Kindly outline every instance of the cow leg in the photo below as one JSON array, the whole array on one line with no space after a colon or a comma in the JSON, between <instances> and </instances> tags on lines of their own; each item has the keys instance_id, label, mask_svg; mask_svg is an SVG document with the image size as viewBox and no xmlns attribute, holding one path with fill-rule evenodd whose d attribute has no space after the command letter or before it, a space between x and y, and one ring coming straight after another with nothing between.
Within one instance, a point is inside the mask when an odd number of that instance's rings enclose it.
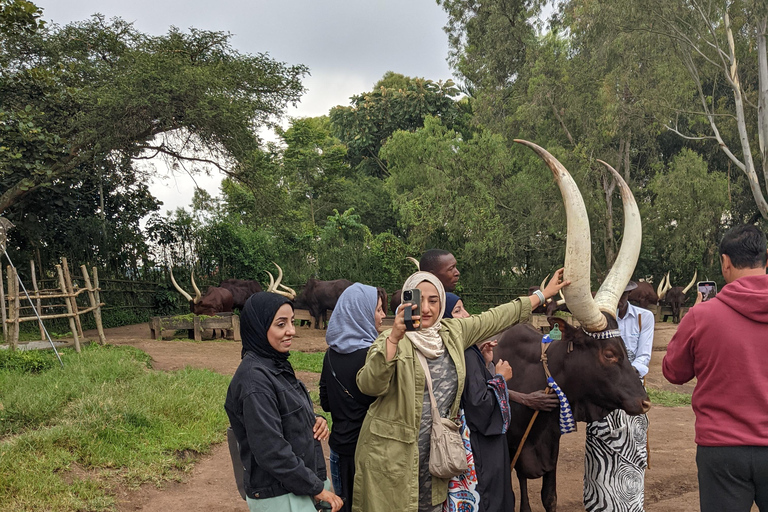
<instances>
[{"instance_id":1,"label":"cow leg","mask_svg":"<svg viewBox=\"0 0 768 512\"><path fill-rule=\"evenodd\" d=\"M529 501L528 492L527 479L523 477L518 474L518 478L520 489L520 512L531 512L530 502Z\"/></svg>"},{"instance_id":2,"label":"cow leg","mask_svg":"<svg viewBox=\"0 0 768 512\"><path fill-rule=\"evenodd\" d=\"M541 498L543 506L546 512L556 512L557 504L556 481L556 469L553 470L544 474L543 476L541 494Z\"/></svg>"}]
</instances>

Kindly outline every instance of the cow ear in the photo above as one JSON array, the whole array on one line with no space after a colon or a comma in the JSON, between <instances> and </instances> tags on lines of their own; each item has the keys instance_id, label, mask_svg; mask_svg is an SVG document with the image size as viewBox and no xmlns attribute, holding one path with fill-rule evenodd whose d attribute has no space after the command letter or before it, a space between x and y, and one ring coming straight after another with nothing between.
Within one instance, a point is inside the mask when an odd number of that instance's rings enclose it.
<instances>
[{"instance_id":1,"label":"cow ear","mask_svg":"<svg viewBox=\"0 0 768 512\"><path fill-rule=\"evenodd\" d=\"M563 317L551 316L547 318L551 330L556 323L560 331L566 333L568 329L572 329L572 328Z\"/></svg>"}]
</instances>

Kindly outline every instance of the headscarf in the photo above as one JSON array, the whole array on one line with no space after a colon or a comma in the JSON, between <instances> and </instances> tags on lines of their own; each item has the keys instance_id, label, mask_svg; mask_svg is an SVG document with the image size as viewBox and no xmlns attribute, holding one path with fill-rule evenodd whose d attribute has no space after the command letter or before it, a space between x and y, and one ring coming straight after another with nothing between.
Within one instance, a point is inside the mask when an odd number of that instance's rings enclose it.
<instances>
[{"instance_id":1,"label":"headscarf","mask_svg":"<svg viewBox=\"0 0 768 512\"><path fill-rule=\"evenodd\" d=\"M446 295L446 304L444 313L442 318L446 319L447 318L453 318L453 310L459 300L463 300L459 296L451 292L446 292L445 297Z\"/></svg>"},{"instance_id":2,"label":"headscarf","mask_svg":"<svg viewBox=\"0 0 768 512\"><path fill-rule=\"evenodd\" d=\"M273 360L278 368L293 371L288 359L289 354L279 352L272 347L268 340L267 333L278 310L285 304L290 304L293 309L291 301L285 297L271 292L259 292L251 296L246 302L240 316L242 347L241 357L245 356L246 352L250 351L262 357Z\"/></svg>"},{"instance_id":3,"label":"headscarf","mask_svg":"<svg viewBox=\"0 0 768 512\"><path fill-rule=\"evenodd\" d=\"M375 316L378 299L377 288L359 283L355 283L344 291L339 298L329 321L326 336L326 340L330 348L339 353L347 354L363 348L368 348L377 337L378 333L375 323Z\"/></svg>"},{"instance_id":4,"label":"headscarf","mask_svg":"<svg viewBox=\"0 0 768 512\"><path fill-rule=\"evenodd\" d=\"M428 272L420 271L411 275L406 281L403 286L403 290L416 288L419 283L426 281L434 285L437 290L440 300L440 309L435 324L428 328L423 328L418 331L407 331L406 335L414 346L428 359L434 359L442 355L444 351L444 347L442 339L439 334L441 326L441 320L445 313L446 301L446 296L443 285L439 279L433 274Z\"/></svg>"}]
</instances>

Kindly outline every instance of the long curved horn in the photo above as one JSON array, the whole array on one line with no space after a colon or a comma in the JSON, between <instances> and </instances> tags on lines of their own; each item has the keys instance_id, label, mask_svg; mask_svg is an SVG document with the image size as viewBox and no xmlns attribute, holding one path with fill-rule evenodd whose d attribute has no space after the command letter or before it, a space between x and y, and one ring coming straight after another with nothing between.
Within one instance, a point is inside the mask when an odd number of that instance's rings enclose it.
<instances>
[{"instance_id":1,"label":"long curved horn","mask_svg":"<svg viewBox=\"0 0 768 512\"><path fill-rule=\"evenodd\" d=\"M170 274L170 276L172 283L179 293L180 293L189 301L193 301L193 298L177 284L172 272L172 269L169 265L168 269Z\"/></svg>"},{"instance_id":2,"label":"long curved horn","mask_svg":"<svg viewBox=\"0 0 768 512\"><path fill-rule=\"evenodd\" d=\"M200 299L201 299L202 295L194 280L194 269L192 269L191 274L191 280L193 288L196 294L195 299L194 297L193 303L195 304L199 303Z\"/></svg>"},{"instance_id":3,"label":"long curved horn","mask_svg":"<svg viewBox=\"0 0 768 512\"><path fill-rule=\"evenodd\" d=\"M277 268L279 273L278 278L272 291L279 294L287 297L292 300L296 298L296 292L292 289L286 286L281 284L283 276L283 272L280 266L273 262L273 263ZM280 287L286 292L279 291L275 288Z\"/></svg>"},{"instance_id":4,"label":"long curved horn","mask_svg":"<svg viewBox=\"0 0 768 512\"><path fill-rule=\"evenodd\" d=\"M414 264L419 271L420 269L420 265L419 261L412 257L406 257L406 259Z\"/></svg>"},{"instance_id":5,"label":"long curved horn","mask_svg":"<svg viewBox=\"0 0 768 512\"><path fill-rule=\"evenodd\" d=\"M697 270L696 268L694 274L693 278L689 284L683 290L683 294L686 294L692 287L696 281L697 277Z\"/></svg>"},{"instance_id":6,"label":"long curved horn","mask_svg":"<svg viewBox=\"0 0 768 512\"><path fill-rule=\"evenodd\" d=\"M270 281L270 283L266 291L269 292L273 292L275 287L275 281L273 275L268 271L265 272L269 275Z\"/></svg>"},{"instance_id":7,"label":"long curved horn","mask_svg":"<svg viewBox=\"0 0 768 512\"><path fill-rule=\"evenodd\" d=\"M567 233L564 278L571 281L570 285L563 290L570 310L586 331L593 332L603 331L607 325L607 320L603 315L591 295L590 275L591 249L591 237L586 209L583 199L575 182L564 166L548 152L536 144L515 138L515 141L531 148L541 157L551 170L561 192L565 207L567 222Z\"/></svg>"},{"instance_id":8,"label":"long curved horn","mask_svg":"<svg viewBox=\"0 0 768 512\"><path fill-rule=\"evenodd\" d=\"M610 164L598 159L597 161L605 166L612 174L618 185L622 199L624 214L624 222L622 242L618 254L612 267L598 291L595 297L595 302L600 310L608 313L615 318L619 300L631 278L638 260L642 241L642 225L638 206L630 188L620 174Z\"/></svg>"},{"instance_id":9,"label":"long curved horn","mask_svg":"<svg viewBox=\"0 0 768 512\"><path fill-rule=\"evenodd\" d=\"M559 289L559 294L561 298L561 299L556 301L556 305L559 306L563 306L561 305L566 304L566 300L561 289L560 291Z\"/></svg>"},{"instance_id":10,"label":"long curved horn","mask_svg":"<svg viewBox=\"0 0 768 512\"><path fill-rule=\"evenodd\" d=\"M547 274L545 278L543 279L539 288L543 291L546 285L546 283L550 275L551 274Z\"/></svg>"},{"instance_id":11,"label":"long curved horn","mask_svg":"<svg viewBox=\"0 0 768 512\"><path fill-rule=\"evenodd\" d=\"M666 275L663 288L659 297L660 300L664 298L665 298L667 292L671 289L670 276L671 271L668 271L667 275Z\"/></svg>"},{"instance_id":12,"label":"long curved horn","mask_svg":"<svg viewBox=\"0 0 768 512\"><path fill-rule=\"evenodd\" d=\"M666 276L663 276L658 285L656 290L657 296L660 300L662 297L662 293L665 283Z\"/></svg>"}]
</instances>

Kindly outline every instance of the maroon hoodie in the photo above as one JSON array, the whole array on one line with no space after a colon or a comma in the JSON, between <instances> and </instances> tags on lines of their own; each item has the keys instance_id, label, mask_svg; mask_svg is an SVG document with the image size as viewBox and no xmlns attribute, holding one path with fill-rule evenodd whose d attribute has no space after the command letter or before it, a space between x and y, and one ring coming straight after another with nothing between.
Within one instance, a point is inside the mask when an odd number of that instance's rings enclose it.
<instances>
[{"instance_id":1,"label":"maroon hoodie","mask_svg":"<svg viewBox=\"0 0 768 512\"><path fill-rule=\"evenodd\" d=\"M695 306L684 317L668 346L662 369L666 379L675 384L682 384L696 377L697 381L692 398L692 404L696 417L696 444L704 446L768 446L768 275L742 277L726 285L714 299Z\"/></svg>"}]
</instances>

